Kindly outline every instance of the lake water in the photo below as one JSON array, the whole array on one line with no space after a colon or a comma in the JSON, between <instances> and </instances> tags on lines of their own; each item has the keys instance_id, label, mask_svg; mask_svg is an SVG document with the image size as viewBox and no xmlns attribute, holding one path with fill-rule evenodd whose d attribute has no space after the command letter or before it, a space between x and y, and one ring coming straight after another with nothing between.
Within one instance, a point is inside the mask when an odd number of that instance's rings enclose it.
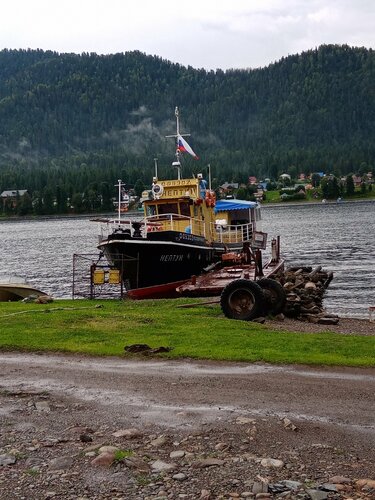
<instances>
[{"instance_id":1,"label":"lake water","mask_svg":"<svg viewBox=\"0 0 375 500\"><path fill-rule=\"evenodd\" d=\"M338 204L334 203L294 206L269 207L265 206L262 213L263 220L262 229L271 235L280 234L282 254L287 260L287 265L315 266L322 265L325 270L333 271L334 278L328 289L324 304L328 312L350 317L368 317L368 305L375 305L375 202L363 202L355 203L345 202Z\"/></svg>"},{"instance_id":2,"label":"lake water","mask_svg":"<svg viewBox=\"0 0 375 500\"><path fill-rule=\"evenodd\" d=\"M368 305L375 305L375 202L349 203L338 204L305 205L297 206L264 206L262 214L262 230L269 233L269 241L273 236L280 235L282 255L290 266L313 266L322 265L325 270L333 271L334 278L327 292L324 304L328 311L342 316L359 317L367 317ZM70 298L72 291L72 262L74 253L95 253L98 240L98 225L87 218L60 218L56 219L9 221L0 221L0 243L1 255L0 274L13 274L25 277L33 286L60 298Z\"/></svg>"}]
</instances>

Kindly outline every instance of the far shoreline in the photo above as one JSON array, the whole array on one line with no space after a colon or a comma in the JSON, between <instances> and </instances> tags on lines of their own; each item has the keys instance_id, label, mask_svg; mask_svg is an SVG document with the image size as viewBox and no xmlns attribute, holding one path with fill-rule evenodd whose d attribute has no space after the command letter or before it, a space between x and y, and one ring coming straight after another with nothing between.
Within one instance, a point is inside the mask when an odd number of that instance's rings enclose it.
<instances>
[{"instance_id":1,"label":"far shoreline","mask_svg":"<svg viewBox=\"0 0 375 500\"><path fill-rule=\"evenodd\" d=\"M351 199L347 200L343 199L339 202L335 200L328 200L324 203L322 200L318 201L309 201L303 202L295 201L279 202L261 203L262 208L269 206L276 207L299 206L322 205L342 205L356 203L375 203L375 196L374 198L360 199L354 200L356 199Z\"/></svg>"},{"instance_id":2,"label":"far shoreline","mask_svg":"<svg viewBox=\"0 0 375 500\"><path fill-rule=\"evenodd\" d=\"M15 215L6 217L4 216L0 216L0 222L9 222L41 220L51 220L64 218L69 219L96 218L105 217L103 218L114 219L118 218L117 212L109 212L107 213L93 213L71 214L57 214L35 215L27 215L23 216ZM269 202L260 203L261 208L272 207L283 207L283 208L292 206L295 207L315 205L343 205L357 203L375 203L375 196L374 198L356 199L351 199L347 200L343 199L339 202L335 200L327 200L326 202L318 201L308 201L302 202L298 201L276 202ZM125 215L142 217L144 213L136 210L129 210Z\"/></svg>"}]
</instances>

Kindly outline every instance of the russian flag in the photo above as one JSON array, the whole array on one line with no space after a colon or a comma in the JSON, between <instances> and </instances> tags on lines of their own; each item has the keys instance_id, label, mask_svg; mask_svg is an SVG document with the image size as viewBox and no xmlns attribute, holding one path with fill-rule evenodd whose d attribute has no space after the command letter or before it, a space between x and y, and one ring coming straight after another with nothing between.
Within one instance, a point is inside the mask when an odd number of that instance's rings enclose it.
<instances>
[{"instance_id":1,"label":"russian flag","mask_svg":"<svg viewBox=\"0 0 375 500\"><path fill-rule=\"evenodd\" d=\"M182 152L186 152L190 154L190 155L194 157L194 159L198 160L199 158L195 153L188 143L187 143L181 135L178 135L177 140L177 147L178 151Z\"/></svg>"}]
</instances>

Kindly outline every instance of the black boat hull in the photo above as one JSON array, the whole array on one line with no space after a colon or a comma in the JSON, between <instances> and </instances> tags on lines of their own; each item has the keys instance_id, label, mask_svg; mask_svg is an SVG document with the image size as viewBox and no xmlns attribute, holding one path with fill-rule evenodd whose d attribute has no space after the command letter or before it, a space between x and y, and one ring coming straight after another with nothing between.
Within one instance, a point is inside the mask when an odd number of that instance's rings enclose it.
<instances>
[{"instance_id":1,"label":"black boat hull","mask_svg":"<svg viewBox=\"0 0 375 500\"><path fill-rule=\"evenodd\" d=\"M127 234L114 233L101 243L98 248L103 251L110 263L121 271L124 283L128 289L132 289L151 286L188 279L193 275L200 275L206 267L220 259L220 255L227 249L223 245L211 246L203 238L184 233L171 231L160 233L151 233L145 238L134 238Z\"/></svg>"}]
</instances>

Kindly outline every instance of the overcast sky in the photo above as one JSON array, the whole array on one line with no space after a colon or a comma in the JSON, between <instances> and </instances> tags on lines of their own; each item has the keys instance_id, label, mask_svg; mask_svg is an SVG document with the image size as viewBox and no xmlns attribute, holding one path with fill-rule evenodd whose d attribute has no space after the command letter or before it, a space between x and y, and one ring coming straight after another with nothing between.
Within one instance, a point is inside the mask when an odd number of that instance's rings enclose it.
<instances>
[{"instance_id":1,"label":"overcast sky","mask_svg":"<svg viewBox=\"0 0 375 500\"><path fill-rule=\"evenodd\" d=\"M206 69L253 68L265 66L287 55L298 53L323 44L334 43L375 48L375 0L190 0L183 2L164 0L6 0L1 3L0 28L0 49L38 48L54 50L60 52L93 52L104 54L137 50L185 65Z\"/></svg>"}]
</instances>

